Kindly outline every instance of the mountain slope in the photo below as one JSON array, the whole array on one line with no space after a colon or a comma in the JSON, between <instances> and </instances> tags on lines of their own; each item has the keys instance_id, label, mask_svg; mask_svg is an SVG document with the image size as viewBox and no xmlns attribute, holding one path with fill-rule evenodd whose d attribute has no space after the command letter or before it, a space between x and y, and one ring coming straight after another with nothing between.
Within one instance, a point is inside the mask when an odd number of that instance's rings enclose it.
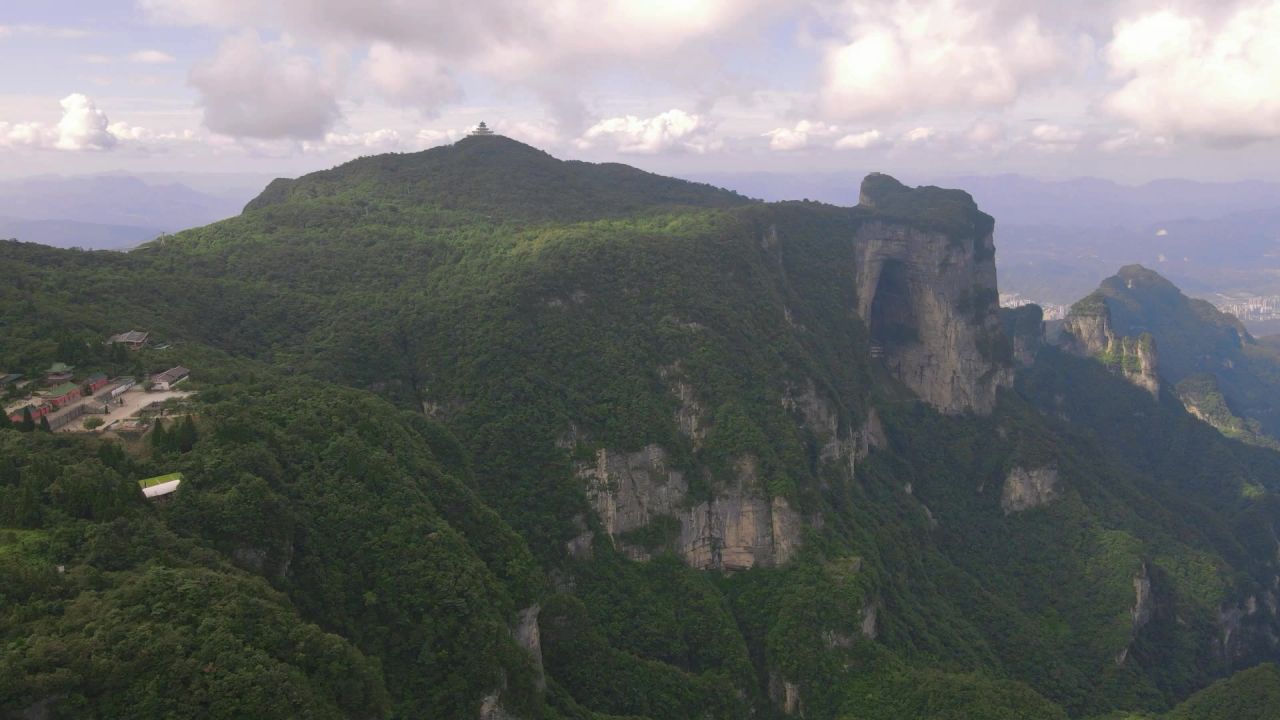
<instances>
[{"instance_id":1,"label":"mountain slope","mask_svg":"<svg viewBox=\"0 0 1280 720\"><path fill-rule=\"evenodd\" d=\"M1076 326L1076 333L1107 333L1093 325L1108 324L1113 334L1131 337L1146 333L1154 339L1160 374L1191 408L1219 427L1241 437L1268 436L1272 441L1280 437L1280 356L1273 349L1257 342L1236 318L1221 312L1206 301L1186 297L1177 287L1156 273L1140 266L1127 266L1103 282L1097 291L1073 306L1067 327Z\"/></svg>"},{"instance_id":2,"label":"mountain slope","mask_svg":"<svg viewBox=\"0 0 1280 720\"><path fill-rule=\"evenodd\" d=\"M1065 718L1122 709L1164 711L1220 676L1276 656L1277 620L1266 595L1274 583L1279 454L1233 442L1186 414L1180 403L1141 391L1092 362L1046 348L1019 370L997 312L992 221L963 193L868 177L858 208L802 203L765 204L619 167L565 163L503 138L476 138L423 154L369 158L269 189L239 217L160 240L128 255L61 251L10 242L0 246L0 268L22 283L0 289L0 364L29 374L58 359L91 368L116 362L100 348L103 335L136 325L180 344L128 358L145 370L181 360L199 377L201 437L187 454L136 457L133 472L182 469L189 478L169 506L133 510L234 574L274 586L286 610L340 638L356 677L359 655L379 663L361 712L372 716L533 717L765 718L804 717ZM52 509L4 523L49 534L106 526L108 518L63 516L64 491L34 467L58 462L62 449L47 443L46 457L4 477L4 492ZM50 596L38 595L2 627L4 662L13 662ZM23 664L4 710L57 700L37 664ZM88 576L101 571L102 553L67 555ZM58 693L94 694L71 680ZM300 678L324 677L298 660ZM122 545L145 561L144 543Z\"/></svg>"}]
</instances>

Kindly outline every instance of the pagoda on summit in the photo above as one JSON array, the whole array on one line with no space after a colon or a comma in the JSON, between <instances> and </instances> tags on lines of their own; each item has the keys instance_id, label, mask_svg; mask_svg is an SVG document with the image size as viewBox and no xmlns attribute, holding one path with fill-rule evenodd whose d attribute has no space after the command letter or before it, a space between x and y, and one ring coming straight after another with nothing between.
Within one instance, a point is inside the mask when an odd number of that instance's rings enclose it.
<instances>
[{"instance_id":1,"label":"pagoda on summit","mask_svg":"<svg viewBox=\"0 0 1280 720\"><path fill-rule=\"evenodd\" d=\"M469 133L469 135L474 137L479 136L492 136L496 134L491 129L487 127L486 123L482 121L474 130Z\"/></svg>"}]
</instances>

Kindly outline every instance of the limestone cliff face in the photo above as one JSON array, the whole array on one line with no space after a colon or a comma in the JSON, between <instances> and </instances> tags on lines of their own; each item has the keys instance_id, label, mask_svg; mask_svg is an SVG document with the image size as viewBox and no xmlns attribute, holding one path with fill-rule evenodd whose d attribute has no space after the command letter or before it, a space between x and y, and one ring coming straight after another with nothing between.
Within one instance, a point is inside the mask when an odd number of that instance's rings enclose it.
<instances>
[{"instance_id":1,"label":"limestone cliff face","mask_svg":"<svg viewBox=\"0 0 1280 720\"><path fill-rule=\"evenodd\" d=\"M1155 397L1159 397L1158 355L1153 337L1146 333L1138 337L1119 336L1112 327L1110 309L1104 299L1092 296L1075 305L1063 324L1060 343L1067 350L1081 356L1094 358L1104 363L1109 369L1149 392Z\"/></svg>"},{"instance_id":2,"label":"limestone cliff face","mask_svg":"<svg viewBox=\"0 0 1280 720\"><path fill-rule=\"evenodd\" d=\"M1117 655L1114 662L1118 665L1122 665L1126 660L1139 631L1149 623L1154 611L1154 599L1148 568L1144 562L1139 572L1133 577L1134 597L1134 604L1130 610L1130 639Z\"/></svg>"},{"instance_id":3,"label":"limestone cliff face","mask_svg":"<svg viewBox=\"0 0 1280 720\"><path fill-rule=\"evenodd\" d=\"M535 604L521 610L518 615L518 621L513 631L513 636L519 646L523 648L530 656L533 662L536 675L536 685L541 690L546 690L546 682L541 648L540 629L538 622L538 617L541 609L539 605Z\"/></svg>"},{"instance_id":4,"label":"limestone cliff face","mask_svg":"<svg viewBox=\"0 0 1280 720\"><path fill-rule=\"evenodd\" d=\"M782 564L793 558L801 545L805 520L786 498L768 494L755 457L747 453L736 460L731 480L713 483L712 499L690 498L688 469L675 467L666 448L651 444L634 453L599 448L593 460L577 462L575 469L601 527L611 543L632 559L646 560L663 551L676 551L692 568L733 570ZM888 442L878 416L873 407L858 427L843 427L836 407L811 381L785 388L780 403L816 438L820 463L834 467L851 481L856 475L858 462ZM672 421L695 449L701 445L709 425L696 389L685 380L678 364L658 370L677 404ZM569 541L567 551L574 557L588 557L594 537L584 521L581 534ZM562 447L571 448L582 440L572 428L561 441Z\"/></svg>"},{"instance_id":5,"label":"limestone cliff face","mask_svg":"<svg viewBox=\"0 0 1280 720\"><path fill-rule=\"evenodd\" d=\"M992 222L965 193L931 188L910 189L885 176L873 175L863 182L861 206L851 212L848 260L855 291L852 309L868 328L871 357L922 399L944 413L991 413L999 389L1012 383L1013 360L999 314ZM704 467L674 467L668 448L650 444L636 452L597 447L594 460L578 462L575 469L603 532L614 546L633 559L645 560L660 552L675 551L693 568L737 569L786 563L801 543L804 519L785 497L770 495L749 447L736 458L731 476L711 482ZM812 379L779 387L781 405L816 441L817 461L826 467L828 482L834 470L852 482L860 460L887 440L873 409L857 425ZM672 424L697 454L715 428L705 409L713 405L691 384L678 359L656 370L676 404ZM584 521L581 534L569 543L569 553L584 557L597 539ZM773 225L761 238L761 248L775 252L786 237ZM578 447L582 441L571 430L561 446ZM788 324L802 333L806 329L784 312ZM682 326L698 333L703 326L685 321ZM690 485L712 489L691 496Z\"/></svg>"},{"instance_id":6,"label":"limestone cliff face","mask_svg":"<svg viewBox=\"0 0 1280 720\"><path fill-rule=\"evenodd\" d=\"M1048 504L1058 497L1058 472L1056 468L1050 467L1037 468L1029 470L1021 467L1015 467L1008 473L1002 490L1001 505L1006 515L1023 511Z\"/></svg>"},{"instance_id":7,"label":"limestone cliff face","mask_svg":"<svg viewBox=\"0 0 1280 720\"><path fill-rule=\"evenodd\" d=\"M754 458L747 456L737 461L733 483L718 489L713 500L695 502L688 497L689 485L683 472L670 466L667 452L655 444L632 454L600 449L594 463L580 463L576 472L585 483L587 496L611 542L632 559L648 560L655 552L669 548L676 550L690 566L703 569L741 569L782 564L791 558L800 544L802 521L785 498L765 496Z\"/></svg>"},{"instance_id":8,"label":"limestone cliff face","mask_svg":"<svg viewBox=\"0 0 1280 720\"><path fill-rule=\"evenodd\" d=\"M860 206L879 211L882 218L862 224L854 238L858 313L869 327L873 354L912 391L944 413L988 413L994 408L997 390L1012 383L1011 359L999 317L994 244L990 218L979 213L968 194L931 188L908 189L887 177L873 174L863 183ZM927 219L934 217L972 219L963 232L931 230Z\"/></svg>"},{"instance_id":9,"label":"limestone cliff face","mask_svg":"<svg viewBox=\"0 0 1280 720\"><path fill-rule=\"evenodd\" d=\"M1000 314L1005 334L1011 343L1014 361L1021 367L1029 367L1033 365L1047 338L1042 309L1036 304L1029 304L1014 308L1001 308Z\"/></svg>"},{"instance_id":10,"label":"limestone cliff face","mask_svg":"<svg viewBox=\"0 0 1280 720\"><path fill-rule=\"evenodd\" d=\"M867 456L872 448L884 447L887 443L878 414L874 408L870 409L862 427L841 429L838 413L833 405L819 394L813 382L809 381L802 388L788 387L784 393L781 402L783 407L796 415L799 423L809 430L822 445L819 449L819 462L839 464L849 480L856 476L856 466L858 461Z\"/></svg>"}]
</instances>

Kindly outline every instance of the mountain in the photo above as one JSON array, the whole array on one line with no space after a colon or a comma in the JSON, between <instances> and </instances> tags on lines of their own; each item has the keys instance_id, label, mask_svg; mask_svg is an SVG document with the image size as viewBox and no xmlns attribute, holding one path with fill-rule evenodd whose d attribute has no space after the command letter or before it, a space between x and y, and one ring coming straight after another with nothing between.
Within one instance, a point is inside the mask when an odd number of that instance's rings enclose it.
<instances>
[{"instance_id":1,"label":"mountain","mask_svg":"<svg viewBox=\"0 0 1280 720\"><path fill-rule=\"evenodd\" d=\"M127 249L155 238L163 232L155 228L98 224L64 220L30 220L8 217L0 217L0 238L20 238L26 241L58 247L81 247L87 249Z\"/></svg>"},{"instance_id":2,"label":"mountain","mask_svg":"<svg viewBox=\"0 0 1280 720\"><path fill-rule=\"evenodd\" d=\"M1064 326L1067 334L1075 336L1080 354L1100 356L1106 354L1112 362L1123 364L1124 357L1111 358L1123 338L1148 337L1154 347L1143 361L1145 383L1154 390L1158 375L1187 406L1188 410L1233 436L1274 445L1280 437L1280 353L1252 337L1238 319L1221 312L1206 301L1186 297L1175 285L1153 271L1137 265L1123 267L1116 275L1104 281L1097 291L1073 306Z\"/></svg>"},{"instance_id":3,"label":"mountain","mask_svg":"<svg viewBox=\"0 0 1280 720\"><path fill-rule=\"evenodd\" d=\"M1268 306L1280 306L1280 286L1273 272L1280 229L1280 189L1272 182L1212 183L1165 179L1131 187L1096 178L1040 180L1014 174L933 179L968 191L986 211L1001 219L999 268L1003 290L1044 304L1067 305L1088 292L1113 268L1134 263L1154 267L1190 293L1222 303L1261 300ZM724 173L699 177L765 200L811 199L840 204L856 202L859 176L845 173L814 174ZM1257 332L1274 332L1280 320L1280 311L1267 311L1242 319Z\"/></svg>"},{"instance_id":4,"label":"mountain","mask_svg":"<svg viewBox=\"0 0 1280 720\"><path fill-rule=\"evenodd\" d=\"M809 202L770 203L621 166L565 162L503 137L474 137L427 152L373 157L270 186L237 217L156 240L128 253L69 251L16 242L0 244L0 345L4 369L34 376L56 361L116 375L188 367L196 395L171 411L194 421L136 436L53 434L0 427L0 543L0 713L113 717L123 714L506 718L1070 718L1136 712L1218 720L1244 709L1275 717L1280 629L1275 597L1280 453L1222 436L1166 391L1135 387L1123 374L1046 342L1037 308L997 308L995 222L963 191L907 186L884 174L865 177L852 208ZM171 499L147 504L133 482L176 471L184 477ZM110 349L101 340L129 328L149 330L161 343L135 352Z\"/></svg>"},{"instance_id":5,"label":"mountain","mask_svg":"<svg viewBox=\"0 0 1280 720\"><path fill-rule=\"evenodd\" d=\"M163 232L172 232L213 222L236 214L245 201L234 193L229 197L196 191L178 183L151 183L127 174L78 177L43 176L0 181L0 216L7 218L0 226L0 236L64 247L82 247L88 249L115 249L134 245L152 239Z\"/></svg>"},{"instance_id":6,"label":"mountain","mask_svg":"<svg viewBox=\"0 0 1280 720\"><path fill-rule=\"evenodd\" d=\"M533 147L500 137L495 139L466 139L454 145L408 154L386 154L359 159L330 170L311 174L297 180L275 179L245 210L294 206L317 200L345 200L387 203L429 203L436 208L484 215L488 219L532 221L537 220L567 221L622 215L664 205L727 207L749 203L749 199L719 188L650 174L624 165L560 161Z\"/></svg>"},{"instance_id":7,"label":"mountain","mask_svg":"<svg viewBox=\"0 0 1280 720\"><path fill-rule=\"evenodd\" d=\"M1068 228L1140 230L1156 224L1187 220L1204 220L1276 210L1280 185L1259 181L1217 183L1172 179L1158 180L1138 185L1126 185L1099 178L1086 177L1061 180L1047 180L1012 174L976 176L954 176L921 178L966 190L986 210L1002 220L1000 225ZM724 172L700 174L695 178L738 190L747 195L773 201L808 199L838 204L855 203L861 175L854 173L798 173Z\"/></svg>"}]
</instances>

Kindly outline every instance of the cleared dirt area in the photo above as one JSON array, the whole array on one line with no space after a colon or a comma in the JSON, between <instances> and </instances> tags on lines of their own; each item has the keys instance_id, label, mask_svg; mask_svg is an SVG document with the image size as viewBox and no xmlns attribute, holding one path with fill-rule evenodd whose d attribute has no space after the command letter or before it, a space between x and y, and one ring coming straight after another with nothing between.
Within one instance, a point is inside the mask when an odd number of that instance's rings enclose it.
<instances>
[{"instance_id":1,"label":"cleared dirt area","mask_svg":"<svg viewBox=\"0 0 1280 720\"><path fill-rule=\"evenodd\" d=\"M179 390L148 392L136 387L121 395L110 403L110 412L105 415L87 414L71 422L58 432L84 432L83 420L90 417L101 417L104 421L104 425L96 429L96 433L113 429L113 425L136 415L145 407L155 402L162 402L171 398L185 398L193 393ZM100 401L96 395L90 402Z\"/></svg>"}]
</instances>

